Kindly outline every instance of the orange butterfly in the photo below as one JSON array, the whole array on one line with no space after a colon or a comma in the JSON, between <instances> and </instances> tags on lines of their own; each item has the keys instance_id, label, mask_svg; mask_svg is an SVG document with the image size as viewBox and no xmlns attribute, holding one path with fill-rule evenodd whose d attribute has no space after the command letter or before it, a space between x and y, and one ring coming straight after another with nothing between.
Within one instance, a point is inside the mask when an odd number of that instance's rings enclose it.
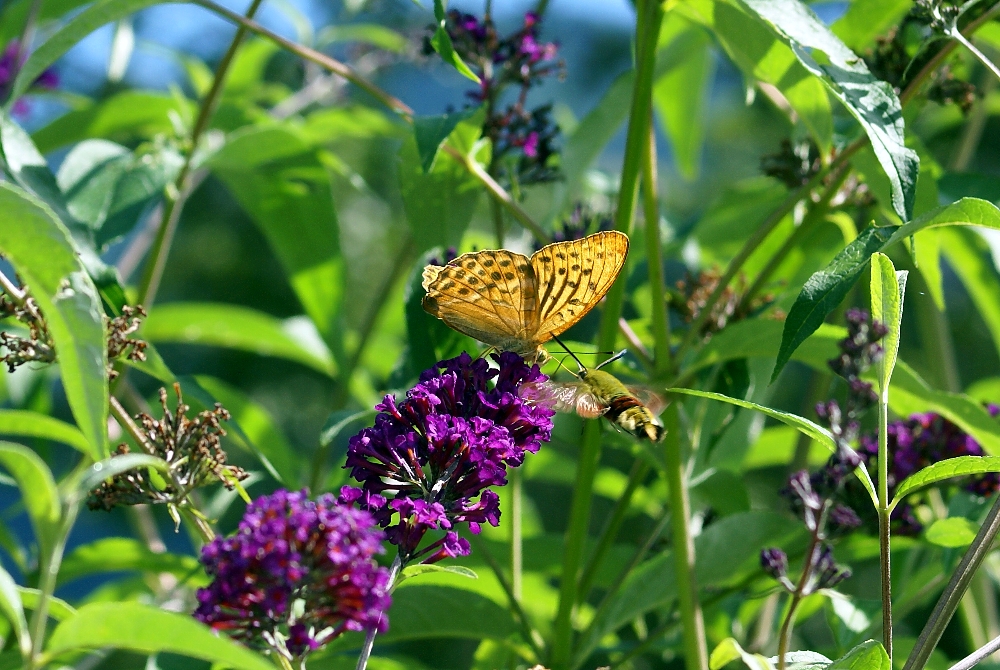
<instances>
[{"instance_id":1,"label":"orange butterfly","mask_svg":"<svg viewBox=\"0 0 1000 670\"><path fill-rule=\"evenodd\" d=\"M628 236L618 231L598 232L579 240L549 244L529 257L505 250L486 250L462 255L443 266L428 265L424 268L422 286L427 291L422 303L425 311L445 322L450 327L497 349L513 351L534 362L543 362L550 357L542 345L577 323L607 293L624 266L629 244Z\"/></svg>"}]
</instances>

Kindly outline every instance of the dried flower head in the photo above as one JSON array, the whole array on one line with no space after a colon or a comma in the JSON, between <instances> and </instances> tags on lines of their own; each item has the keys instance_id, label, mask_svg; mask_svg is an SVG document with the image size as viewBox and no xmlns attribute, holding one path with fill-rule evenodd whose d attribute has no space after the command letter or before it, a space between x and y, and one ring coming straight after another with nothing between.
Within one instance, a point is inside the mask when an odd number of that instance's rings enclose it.
<instances>
[{"instance_id":1,"label":"dried flower head","mask_svg":"<svg viewBox=\"0 0 1000 670\"><path fill-rule=\"evenodd\" d=\"M128 360L137 361L146 361L145 349L149 345L143 340L131 337L141 326L141 319L147 315L142 305L133 307L127 305L122 308L122 314L108 321L107 330L107 339L109 370L109 378L114 379L119 374L111 367L114 360L124 355Z\"/></svg>"},{"instance_id":2,"label":"dried flower head","mask_svg":"<svg viewBox=\"0 0 1000 670\"><path fill-rule=\"evenodd\" d=\"M774 298L772 294L765 294L755 297L746 305L741 306L747 288L745 276L739 275L735 286L727 284L720 298L712 308L710 316L701 328L701 337L707 338L723 329L729 324L761 311L773 302ZM697 320L708 303L709 298L715 291L721 278L721 273L717 267L698 272L695 276L688 272L685 278L676 282L676 290L670 290L669 306L678 312L686 323L691 323Z\"/></svg>"},{"instance_id":3,"label":"dried flower head","mask_svg":"<svg viewBox=\"0 0 1000 670\"><path fill-rule=\"evenodd\" d=\"M760 170L766 175L776 178L787 186L791 190L797 189L810 181L823 168L820 148L812 139L800 141L794 144L788 139L782 139L779 152L762 156Z\"/></svg>"},{"instance_id":4,"label":"dried flower head","mask_svg":"<svg viewBox=\"0 0 1000 670\"><path fill-rule=\"evenodd\" d=\"M190 420L186 415L190 408L183 401L179 383L174 388L178 404L173 412L167 407L167 391L161 388L160 398L164 418L156 419L144 412L135 417L143 432L143 447L148 454L162 459L168 464L170 474L166 481L155 478L144 468L128 470L105 481L89 495L88 506L92 509L109 510L116 506L155 503L182 505L192 490L218 481L231 490L235 482L244 479L248 476L241 468L226 464L226 455L220 444L220 438L226 434L220 423L229 420L231 414L217 403L214 409L203 411ZM129 454L129 447L123 443L117 449L117 455Z\"/></svg>"},{"instance_id":5,"label":"dried flower head","mask_svg":"<svg viewBox=\"0 0 1000 670\"><path fill-rule=\"evenodd\" d=\"M53 341L43 314L25 286L17 296L4 292L0 293L0 321L12 317L28 330L27 337L13 335L5 331L0 331L0 352L6 349L7 353L0 357L0 361L6 364L9 372L13 372L18 366L32 362L51 363L57 359Z\"/></svg>"},{"instance_id":6,"label":"dried flower head","mask_svg":"<svg viewBox=\"0 0 1000 670\"><path fill-rule=\"evenodd\" d=\"M374 557L384 552L381 542L384 536L369 513L340 504L329 493L312 502L305 493L280 490L249 505L233 536L213 540L202 549L201 561L213 582L197 592L199 605L193 616L216 630L223 631L252 648L279 653L287 659L298 662L345 631L387 630L389 570L378 566Z\"/></svg>"},{"instance_id":7,"label":"dried flower head","mask_svg":"<svg viewBox=\"0 0 1000 670\"><path fill-rule=\"evenodd\" d=\"M475 534L482 523L499 524L499 497L489 487L506 485L506 468L521 466L526 454L536 452L551 435L553 411L525 401L518 395L522 383L545 381L537 366L528 367L517 354L506 352L490 356L497 367L492 369L485 359L473 359L467 354L441 362L421 375L419 383L399 402L389 394L378 407L374 427L364 429L350 440L346 466L362 488L343 487L341 501L355 502L372 513L387 533L388 540L397 546L404 564L421 557L427 562L469 553L469 544L454 531L457 524L466 523ZM428 530L445 530L445 536L421 548L421 543Z\"/></svg>"}]
</instances>

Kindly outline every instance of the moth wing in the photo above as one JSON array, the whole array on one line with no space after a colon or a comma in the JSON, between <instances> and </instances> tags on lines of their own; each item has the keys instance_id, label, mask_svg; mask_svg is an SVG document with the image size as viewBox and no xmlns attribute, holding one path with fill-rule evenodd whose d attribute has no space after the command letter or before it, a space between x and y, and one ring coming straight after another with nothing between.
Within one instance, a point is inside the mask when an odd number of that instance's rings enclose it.
<instances>
[{"instance_id":1,"label":"moth wing","mask_svg":"<svg viewBox=\"0 0 1000 670\"><path fill-rule=\"evenodd\" d=\"M647 387L639 386L627 386L628 391L638 399L654 416L658 417L664 410L668 404L662 395Z\"/></svg>"},{"instance_id":2,"label":"moth wing","mask_svg":"<svg viewBox=\"0 0 1000 670\"><path fill-rule=\"evenodd\" d=\"M575 413L584 418L596 418L607 412L608 408L600 404L587 385L579 381L569 382L557 382L552 380L539 383L529 383L522 386L521 393L522 398L544 405L558 412Z\"/></svg>"}]
</instances>

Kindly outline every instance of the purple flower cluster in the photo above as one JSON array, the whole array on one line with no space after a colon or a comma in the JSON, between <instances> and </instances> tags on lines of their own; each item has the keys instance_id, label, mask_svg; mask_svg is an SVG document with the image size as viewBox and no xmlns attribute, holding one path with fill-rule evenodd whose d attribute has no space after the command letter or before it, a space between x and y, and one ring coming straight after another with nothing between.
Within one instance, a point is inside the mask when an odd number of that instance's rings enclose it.
<instances>
[{"instance_id":1,"label":"purple flower cluster","mask_svg":"<svg viewBox=\"0 0 1000 670\"><path fill-rule=\"evenodd\" d=\"M373 427L366 428L349 440L346 466L362 487L343 487L340 499L373 512L380 525L387 529L387 539L398 547L404 565L422 556L425 563L470 553L469 543L455 532L455 524L468 523L471 531L478 534L481 523L499 524L499 497L487 487L506 485L506 468L521 466L527 452L535 453L551 436L553 410L524 401L518 393L522 384L547 380L536 366L528 367L517 354L505 352L491 356L496 368L483 359L474 360L467 354L441 362L421 375L419 383L399 403L391 394L382 401ZM421 542L428 530L445 530L445 536L420 549Z\"/></svg>"},{"instance_id":2,"label":"purple flower cluster","mask_svg":"<svg viewBox=\"0 0 1000 670\"><path fill-rule=\"evenodd\" d=\"M329 493L312 502L304 492L276 491L249 504L234 536L215 539L202 549L201 561L213 582L197 592L199 605L193 616L253 648L276 651L291 660L300 659L347 630L387 629L389 571L375 564L374 557L383 552L382 535L370 513L340 504Z\"/></svg>"},{"instance_id":3,"label":"purple flower cluster","mask_svg":"<svg viewBox=\"0 0 1000 670\"><path fill-rule=\"evenodd\" d=\"M23 64L26 54L21 53L19 40L11 40L0 56L0 103L5 102L10 93L10 89ZM53 89L57 87L59 82L58 76L53 69L47 69L34 81L34 86L45 89ZM25 100L19 100L14 103L12 110L16 115L23 115L27 113L29 108Z\"/></svg>"},{"instance_id":4,"label":"purple flower cluster","mask_svg":"<svg viewBox=\"0 0 1000 670\"><path fill-rule=\"evenodd\" d=\"M483 134L491 140L493 147L490 174L523 185L551 181L559 177L558 169L549 162L556 154L554 143L560 128L551 120L551 104L529 110L526 106L528 92L550 75L561 75L564 69L561 61L555 61L559 46L553 42L543 42L539 39L540 17L534 12L527 12L520 30L501 38L489 14L481 21L474 16L451 10L448 14L445 26L456 52L480 78L480 87L466 95L477 105L485 104L486 112ZM502 99L509 88L517 89L516 100L502 108ZM429 40L424 47L427 54L432 51Z\"/></svg>"},{"instance_id":5,"label":"purple flower cluster","mask_svg":"<svg viewBox=\"0 0 1000 670\"><path fill-rule=\"evenodd\" d=\"M963 456L984 456L985 452L976 440L946 418L934 413L919 413L911 415L908 419L891 422L888 426L887 439L889 459L888 482L890 496L905 478L934 463L947 459ZM985 497L992 495L1000 489L1000 476L996 473L987 473L966 478L963 488L973 494ZM896 507L893 516L898 532L906 534L917 534L922 527L914 514L911 506L905 503ZM859 452L869 466L877 461L878 449L878 434L870 434L861 437ZM993 417L1000 413L1000 407L991 404L986 407Z\"/></svg>"}]
</instances>

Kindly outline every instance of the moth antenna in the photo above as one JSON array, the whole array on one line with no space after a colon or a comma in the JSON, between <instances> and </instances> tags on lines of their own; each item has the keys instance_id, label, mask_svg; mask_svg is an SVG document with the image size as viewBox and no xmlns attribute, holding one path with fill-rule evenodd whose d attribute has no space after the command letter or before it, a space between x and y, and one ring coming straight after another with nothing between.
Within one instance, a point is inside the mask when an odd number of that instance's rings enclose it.
<instances>
[{"instance_id":1,"label":"moth antenna","mask_svg":"<svg viewBox=\"0 0 1000 670\"><path fill-rule=\"evenodd\" d=\"M597 371L606 365L607 365L623 357L627 353L627 349L623 349L623 350L614 355L596 366Z\"/></svg>"},{"instance_id":2,"label":"moth antenna","mask_svg":"<svg viewBox=\"0 0 1000 670\"><path fill-rule=\"evenodd\" d=\"M554 341L556 341L577 363L579 367L579 372L582 373L586 372L587 368L582 363L579 359L557 336L553 336Z\"/></svg>"}]
</instances>

